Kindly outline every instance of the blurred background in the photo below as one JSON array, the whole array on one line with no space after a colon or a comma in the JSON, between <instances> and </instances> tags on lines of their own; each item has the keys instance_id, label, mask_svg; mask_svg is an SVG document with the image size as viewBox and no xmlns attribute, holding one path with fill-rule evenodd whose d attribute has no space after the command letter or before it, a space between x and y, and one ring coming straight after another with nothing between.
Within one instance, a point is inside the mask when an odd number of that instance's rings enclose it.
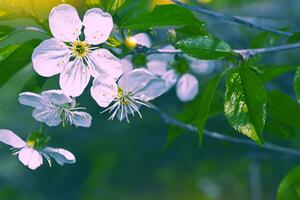
<instances>
[{"instance_id":1,"label":"blurred background","mask_svg":"<svg viewBox=\"0 0 300 200\"><path fill-rule=\"evenodd\" d=\"M0 200L7 200L115 200L230 200L234 199L251 200L270 200L275 199L277 187L287 172L298 163L299 159L253 147L249 147L220 141L205 137L202 147L198 147L197 138L193 133L187 132L177 139L168 148L164 148L169 127L162 122L158 114L149 109L142 109L143 119L133 118L130 123L107 120L108 114L100 114L101 110L91 98L88 89L78 100L82 106L86 107L93 117L93 125L89 129L70 127L65 128L59 127L45 129L45 134L52 136L49 146L66 148L76 155L77 164L60 167L56 163L50 169L46 164L37 170L32 171L23 166L11 153L7 146L0 144ZM195 4L201 3L214 10L239 15L269 26L283 28L295 32L299 29L299 13L300 1L288 0L200 0L191 2ZM32 67L29 63L28 66L20 71L0 89L0 127L14 131L25 139L29 132L39 129L39 125L31 116L32 109L22 106L18 103L17 98L24 85L34 73ZM239 25L229 24L197 14L201 18L206 21L209 31L226 41L234 48L248 48L260 32ZM152 103L174 117L181 112L184 105L176 96L174 89ZM291 51L286 53L270 54L262 58L262 63L269 64L296 64L300 62L299 51ZM292 96L292 73L280 77L265 87L279 89ZM208 128L226 134L234 133L221 114L209 120ZM62 2L58 0L41 1L35 0L36 12L41 19L46 19L52 7ZM15 20L1 20L0 25L8 25L18 27L34 24L32 20L17 19ZM67 1L78 8L82 14L86 8L97 4L98 0L77 1ZM0 0L0 4L4 13L18 8L18 0ZM59 88L57 76L47 80L44 89ZM279 144L279 140L276 136L266 133L264 137L269 141ZM198 75L202 87L211 75ZM167 0L156 0L152 3L161 4L171 3ZM281 140L281 144L289 146L290 142ZM25 3L22 8L27 9L32 8ZM300 141L296 139L296 147Z\"/></svg>"}]
</instances>

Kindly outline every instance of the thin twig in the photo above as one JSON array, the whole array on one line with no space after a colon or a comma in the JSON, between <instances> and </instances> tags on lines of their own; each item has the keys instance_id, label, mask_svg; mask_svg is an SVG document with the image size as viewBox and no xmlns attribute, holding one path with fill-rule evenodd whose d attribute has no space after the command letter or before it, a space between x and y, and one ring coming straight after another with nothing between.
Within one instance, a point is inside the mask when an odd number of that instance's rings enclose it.
<instances>
[{"instance_id":1,"label":"thin twig","mask_svg":"<svg viewBox=\"0 0 300 200\"><path fill-rule=\"evenodd\" d=\"M279 30L268 27L263 26L263 25L255 23L244 18L237 16L233 16L228 14L222 13L217 12L206 9L200 6L192 6L181 2L177 0L171 0L178 5L196 12L201 13L207 15L211 17L217 18L222 20L239 24L249 26L247 27L254 28L260 30L266 31L285 36L289 36L288 37L292 35L292 33Z\"/></svg>"},{"instance_id":2,"label":"thin twig","mask_svg":"<svg viewBox=\"0 0 300 200\"><path fill-rule=\"evenodd\" d=\"M300 48L300 43L295 43L293 44L282 45L271 47L266 48L250 49L238 50L234 50L235 53L239 54L245 59L247 59L256 55L266 53L274 52L285 51L289 50L296 49Z\"/></svg>"},{"instance_id":3,"label":"thin twig","mask_svg":"<svg viewBox=\"0 0 300 200\"><path fill-rule=\"evenodd\" d=\"M243 57L243 59L248 59L259 54L261 54L273 52L277 52L291 50L300 48L300 43L295 43L293 44L281 45L270 47L265 48L249 49L242 49L234 50L232 51ZM148 48L144 47L144 50L148 55L153 54L175 54L184 53L180 50L174 49L156 49Z\"/></svg>"},{"instance_id":4,"label":"thin twig","mask_svg":"<svg viewBox=\"0 0 300 200\"><path fill-rule=\"evenodd\" d=\"M224 135L216 132L205 130L204 133L207 137L213 138L219 140L226 141L239 144L243 144L251 146L260 147L254 142L250 140L246 139L239 138L231 136ZM162 119L166 124L173 125L189 131L197 133L197 127L193 126L194 125L189 124L179 121L165 113L158 108L154 106L153 105L153 109L158 112L158 113ZM264 149L276 152L283 153L291 155L300 156L300 151L299 151L295 149L284 147L267 142L265 142Z\"/></svg>"}]
</instances>

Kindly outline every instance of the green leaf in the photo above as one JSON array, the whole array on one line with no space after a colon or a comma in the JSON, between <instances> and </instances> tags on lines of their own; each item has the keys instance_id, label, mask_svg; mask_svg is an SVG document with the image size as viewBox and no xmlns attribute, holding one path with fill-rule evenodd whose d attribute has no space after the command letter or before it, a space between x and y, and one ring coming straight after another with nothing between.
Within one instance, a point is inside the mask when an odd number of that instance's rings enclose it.
<instances>
[{"instance_id":1,"label":"green leaf","mask_svg":"<svg viewBox=\"0 0 300 200\"><path fill-rule=\"evenodd\" d=\"M245 67L241 67L233 72L227 80L226 84L227 88L225 95L225 102L224 106L225 114L231 126L236 130L249 137L257 143L263 146L263 139L262 135L266 119L266 113L267 95L265 91L264 87L262 83L255 73L250 69Z\"/></svg>"},{"instance_id":2,"label":"green leaf","mask_svg":"<svg viewBox=\"0 0 300 200\"><path fill-rule=\"evenodd\" d=\"M46 33L35 30L23 29L14 32L8 35L2 39L0 41L0 47L3 47L11 45L21 44L28 41L36 39L44 40L50 38L50 36Z\"/></svg>"},{"instance_id":3,"label":"green leaf","mask_svg":"<svg viewBox=\"0 0 300 200\"><path fill-rule=\"evenodd\" d=\"M47 78L39 76L38 74L34 74L26 83L22 90L22 92L26 92L28 91L36 93L38 93L42 92L42 88L44 85L47 79Z\"/></svg>"},{"instance_id":4,"label":"green leaf","mask_svg":"<svg viewBox=\"0 0 300 200\"><path fill-rule=\"evenodd\" d=\"M106 10L108 11L106 12L113 13L119 9L125 2L125 0L109 0L107 4Z\"/></svg>"},{"instance_id":5,"label":"green leaf","mask_svg":"<svg viewBox=\"0 0 300 200\"><path fill-rule=\"evenodd\" d=\"M272 119L270 116L268 116L265 127L265 130L272 135L276 136L282 139L292 139L296 134L296 132L291 126L287 125L283 122Z\"/></svg>"},{"instance_id":6,"label":"green leaf","mask_svg":"<svg viewBox=\"0 0 300 200\"><path fill-rule=\"evenodd\" d=\"M294 89L296 96L299 102L300 100L300 67L298 67L296 71L296 73L294 79Z\"/></svg>"},{"instance_id":7,"label":"green leaf","mask_svg":"<svg viewBox=\"0 0 300 200\"><path fill-rule=\"evenodd\" d=\"M277 193L277 200L299 200L300 198L300 166L297 166L286 175L284 179L280 184Z\"/></svg>"},{"instance_id":8,"label":"green leaf","mask_svg":"<svg viewBox=\"0 0 300 200\"><path fill-rule=\"evenodd\" d=\"M205 125L209 115L215 94L218 84L222 76L220 75L218 75L213 78L213 79L209 81L205 89L201 100L199 106L198 111L199 109L198 116L196 122L197 127L198 131L198 136L200 146L202 143L203 134L205 127Z\"/></svg>"},{"instance_id":9,"label":"green leaf","mask_svg":"<svg viewBox=\"0 0 300 200\"><path fill-rule=\"evenodd\" d=\"M259 67L263 70L263 73L259 75L260 79L265 83L266 83L274 79L283 74L294 71L296 70L296 66L292 66L288 65L284 66L276 66L270 65L272 66L263 66Z\"/></svg>"},{"instance_id":10,"label":"green leaf","mask_svg":"<svg viewBox=\"0 0 300 200\"><path fill-rule=\"evenodd\" d=\"M274 46L278 44L279 44L281 37L280 35L268 32L264 32L259 34L253 38L250 44L250 48L260 48Z\"/></svg>"},{"instance_id":11,"label":"green leaf","mask_svg":"<svg viewBox=\"0 0 300 200\"><path fill-rule=\"evenodd\" d=\"M300 32L296 32L298 33L294 33L293 35L288 38L287 43L291 43L289 44L294 43L300 42Z\"/></svg>"},{"instance_id":12,"label":"green leaf","mask_svg":"<svg viewBox=\"0 0 300 200\"><path fill-rule=\"evenodd\" d=\"M13 31L14 29L14 28L7 26L0 26L0 38L1 38L7 35Z\"/></svg>"},{"instance_id":13,"label":"green leaf","mask_svg":"<svg viewBox=\"0 0 300 200\"><path fill-rule=\"evenodd\" d=\"M13 46L9 46L1 48L0 49L0 62L2 62L4 60L18 48L19 48L20 45L11 45Z\"/></svg>"},{"instance_id":14,"label":"green leaf","mask_svg":"<svg viewBox=\"0 0 300 200\"><path fill-rule=\"evenodd\" d=\"M31 56L34 49L40 42L40 40L32 40L34 41L27 42L22 45L5 59L0 64L0 87L1 87L14 75L20 70L24 67L31 62Z\"/></svg>"},{"instance_id":15,"label":"green leaf","mask_svg":"<svg viewBox=\"0 0 300 200\"><path fill-rule=\"evenodd\" d=\"M232 55L232 51L230 46L226 43L212 36L200 36L196 37L190 37L184 38L180 40L176 43L176 47L180 49L185 53L193 57L200 59L204 59L208 60L213 59L221 59L229 56Z\"/></svg>"},{"instance_id":16,"label":"green leaf","mask_svg":"<svg viewBox=\"0 0 300 200\"><path fill-rule=\"evenodd\" d=\"M130 19L122 24L121 27L122 28L132 29L144 31L152 28L163 27L173 27L187 25L191 25L204 26L205 24L201 21L198 20L189 10L176 5L162 5L160 6L156 6L151 12L145 13Z\"/></svg>"},{"instance_id":17,"label":"green leaf","mask_svg":"<svg viewBox=\"0 0 300 200\"><path fill-rule=\"evenodd\" d=\"M271 91L267 93L268 95L268 102L267 106L268 114L268 118L269 118L287 126L291 127L294 130L300 132L300 125L299 121L300 117L300 108L297 102L294 100L289 96L281 92L277 91Z\"/></svg>"}]
</instances>

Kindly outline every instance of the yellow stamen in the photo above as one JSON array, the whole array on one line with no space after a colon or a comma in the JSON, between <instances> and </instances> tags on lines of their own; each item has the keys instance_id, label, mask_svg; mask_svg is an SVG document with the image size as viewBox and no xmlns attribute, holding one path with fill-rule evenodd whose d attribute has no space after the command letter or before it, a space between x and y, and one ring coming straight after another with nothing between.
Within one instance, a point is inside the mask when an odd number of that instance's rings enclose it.
<instances>
[{"instance_id":1,"label":"yellow stamen","mask_svg":"<svg viewBox=\"0 0 300 200\"><path fill-rule=\"evenodd\" d=\"M75 43L74 41L72 48L71 47L73 55L77 57L82 57L80 58L86 57L89 51L90 46L87 42L83 41L76 41Z\"/></svg>"}]
</instances>

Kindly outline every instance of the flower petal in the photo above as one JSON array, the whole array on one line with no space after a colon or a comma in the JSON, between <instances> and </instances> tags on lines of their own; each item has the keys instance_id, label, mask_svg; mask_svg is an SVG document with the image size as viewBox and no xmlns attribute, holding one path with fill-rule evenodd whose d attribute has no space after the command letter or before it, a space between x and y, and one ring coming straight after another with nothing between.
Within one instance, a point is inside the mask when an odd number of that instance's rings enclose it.
<instances>
[{"instance_id":1,"label":"flower petal","mask_svg":"<svg viewBox=\"0 0 300 200\"><path fill-rule=\"evenodd\" d=\"M62 121L61 116L57 116L57 112L54 110L50 110L49 108L43 107L45 108L39 108L34 110L32 114L33 118L35 118L37 121L46 123L47 125L51 127L54 126L58 126Z\"/></svg>"},{"instance_id":2,"label":"flower petal","mask_svg":"<svg viewBox=\"0 0 300 200\"><path fill-rule=\"evenodd\" d=\"M37 151L32 148L31 148L26 147L21 150L20 151L18 157L21 162L26 166L27 166L31 169L34 170L36 169L43 164L43 159L41 154Z\"/></svg>"},{"instance_id":3,"label":"flower petal","mask_svg":"<svg viewBox=\"0 0 300 200\"><path fill-rule=\"evenodd\" d=\"M0 141L15 148L21 148L26 146L26 144L21 138L11 131L9 130L4 129L0 129Z\"/></svg>"},{"instance_id":4,"label":"flower petal","mask_svg":"<svg viewBox=\"0 0 300 200\"><path fill-rule=\"evenodd\" d=\"M109 51L105 49L99 49L94 51L89 55L90 61L95 69L97 73L96 74L96 78L99 74L104 73L105 73L117 79L120 77L123 72L123 68L120 62L120 60L116 57Z\"/></svg>"},{"instance_id":5,"label":"flower petal","mask_svg":"<svg viewBox=\"0 0 300 200\"><path fill-rule=\"evenodd\" d=\"M91 89L91 95L100 107L107 107L117 96L118 91L118 87L115 81L116 80L109 76L102 75L95 79L93 85Z\"/></svg>"},{"instance_id":6,"label":"flower petal","mask_svg":"<svg viewBox=\"0 0 300 200\"><path fill-rule=\"evenodd\" d=\"M156 75L155 75L148 70L144 68L138 68L140 69L136 69L122 76L118 82L118 84L121 88L127 92L133 92L138 90L142 88L152 79L156 77Z\"/></svg>"},{"instance_id":7,"label":"flower petal","mask_svg":"<svg viewBox=\"0 0 300 200\"><path fill-rule=\"evenodd\" d=\"M178 79L178 75L176 74L175 70L168 70L166 73L161 76L161 78L165 80L166 87L166 91L167 91L172 87L174 86Z\"/></svg>"},{"instance_id":8,"label":"flower petal","mask_svg":"<svg viewBox=\"0 0 300 200\"><path fill-rule=\"evenodd\" d=\"M88 84L90 79L90 74L87 67L84 64L80 59L76 59L75 61L69 63L65 70L60 74L60 78L59 83L60 81L60 86L64 93L69 96L76 97L81 95Z\"/></svg>"},{"instance_id":9,"label":"flower petal","mask_svg":"<svg viewBox=\"0 0 300 200\"><path fill-rule=\"evenodd\" d=\"M70 58L70 52L71 52L68 48L64 43L53 38L43 41L34 51L32 57L32 61L34 70L40 75L46 77L50 77L59 73L60 73L69 60Z\"/></svg>"},{"instance_id":10,"label":"flower petal","mask_svg":"<svg viewBox=\"0 0 300 200\"><path fill-rule=\"evenodd\" d=\"M102 10L98 8L95 8L88 10L85 14L83 21L85 38L85 40L89 43L95 45L105 42L108 39L113 28L113 21L112 16L108 13L102 11Z\"/></svg>"},{"instance_id":11,"label":"flower petal","mask_svg":"<svg viewBox=\"0 0 300 200\"><path fill-rule=\"evenodd\" d=\"M42 96L50 102L58 105L62 105L64 104L73 102L73 99L68 96L64 94L62 90L47 90L49 91L45 91L41 93Z\"/></svg>"},{"instance_id":12,"label":"flower petal","mask_svg":"<svg viewBox=\"0 0 300 200\"><path fill-rule=\"evenodd\" d=\"M162 95L166 90L166 85L164 80L160 78L153 78L155 79L151 79L147 84L147 85L135 93L134 97L144 101L149 101L158 97Z\"/></svg>"},{"instance_id":13,"label":"flower petal","mask_svg":"<svg viewBox=\"0 0 300 200\"><path fill-rule=\"evenodd\" d=\"M47 147L42 150L43 154L44 153L55 159L56 162L60 165L68 164L72 164L76 162L75 156L70 152L64 149L58 148Z\"/></svg>"},{"instance_id":14,"label":"flower petal","mask_svg":"<svg viewBox=\"0 0 300 200\"><path fill-rule=\"evenodd\" d=\"M49 16L49 23L50 29L54 37L62 41L67 42L75 42L81 33L82 25L82 23L77 12L75 8L67 4L62 4L55 7L53 8Z\"/></svg>"},{"instance_id":15,"label":"flower petal","mask_svg":"<svg viewBox=\"0 0 300 200\"><path fill-rule=\"evenodd\" d=\"M192 100L197 96L198 92L198 81L193 75L189 74L184 74L179 80L177 84L177 90L176 90L178 98L182 101L184 102Z\"/></svg>"},{"instance_id":16,"label":"flower petal","mask_svg":"<svg viewBox=\"0 0 300 200\"><path fill-rule=\"evenodd\" d=\"M193 72L197 74L210 74L215 68L215 61L213 61L199 60L194 58L190 58L191 63L190 65Z\"/></svg>"},{"instance_id":17,"label":"flower petal","mask_svg":"<svg viewBox=\"0 0 300 200\"><path fill-rule=\"evenodd\" d=\"M19 96L19 100L20 104L36 108L41 107L45 106L44 105L42 96L31 92L23 92L25 93L20 93Z\"/></svg>"},{"instance_id":18,"label":"flower petal","mask_svg":"<svg viewBox=\"0 0 300 200\"><path fill-rule=\"evenodd\" d=\"M144 33L140 33L138 34L137 34L133 36L137 43L137 44L148 47L149 48L150 48L152 44L151 45L151 40L149 36L147 35L149 34Z\"/></svg>"},{"instance_id":19,"label":"flower petal","mask_svg":"<svg viewBox=\"0 0 300 200\"><path fill-rule=\"evenodd\" d=\"M92 117L89 113L77 111L73 111L75 112L72 112L72 124L73 124L78 127L90 127L90 125L91 127Z\"/></svg>"},{"instance_id":20,"label":"flower petal","mask_svg":"<svg viewBox=\"0 0 300 200\"><path fill-rule=\"evenodd\" d=\"M123 75L124 75L132 71L133 70L133 66L130 60L129 56L126 57L120 60L121 66L122 64L123 71Z\"/></svg>"},{"instance_id":21,"label":"flower petal","mask_svg":"<svg viewBox=\"0 0 300 200\"><path fill-rule=\"evenodd\" d=\"M147 63L147 67L149 70L150 71L154 74L159 75L157 76L161 76L167 72L168 63L165 61L156 60L152 60Z\"/></svg>"}]
</instances>

